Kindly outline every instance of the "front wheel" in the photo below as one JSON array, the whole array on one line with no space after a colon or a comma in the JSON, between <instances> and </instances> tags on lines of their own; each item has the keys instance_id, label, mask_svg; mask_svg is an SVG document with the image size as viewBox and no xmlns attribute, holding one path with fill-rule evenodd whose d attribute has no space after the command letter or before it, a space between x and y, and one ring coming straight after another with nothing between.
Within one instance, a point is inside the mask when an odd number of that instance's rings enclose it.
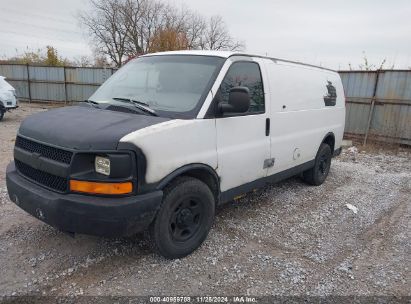
<instances>
[{"instance_id":1,"label":"front wheel","mask_svg":"<svg viewBox=\"0 0 411 304\"><path fill-rule=\"evenodd\" d=\"M322 143L317 153L315 161L314 167L308 170L303 172L303 180L309 184L318 186L322 184L325 180L328 175L330 169L332 156L331 149L329 145Z\"/></svg>"},{"instance_id":2,"label":"front wheel","mask_svg":"<svg viewBox=\"0 0 411 304\"><path fill-rule=\"evenodd\" d=\"M3 109L0 109L0 121L3 119L5 112Z\"/></svg>"},{"instance_id":3,"label":"front wheel","mask_svg":"<svg viewBox=\"0 0 411 304\"><path fill-rule=\"evenodd\" d=\"M150 227L150 234L154 247L160 254L169 259L181 258L191 253L201 245L206 238L213 222L215 210L215 201L213 193L207 185L200 180L190 177L180 177L165 189L162 205L154 221Z\"/></svg>"}]
</instances>

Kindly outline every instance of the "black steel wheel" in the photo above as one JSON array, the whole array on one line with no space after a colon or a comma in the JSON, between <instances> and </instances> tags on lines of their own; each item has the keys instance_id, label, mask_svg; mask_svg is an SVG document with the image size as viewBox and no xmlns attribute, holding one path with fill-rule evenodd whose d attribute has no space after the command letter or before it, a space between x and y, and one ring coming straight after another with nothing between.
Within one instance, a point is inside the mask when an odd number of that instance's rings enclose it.
<instances>
[{"instance_id":1,"label":"black steel wheel","mask_svg":"<svg viewBox=\"0 0 411 304\"><path fill-rule=\"evenodd\" d=\"M150 228L150 233L154 247L160 254L167 258L171 259L184 257L191 253L201 245L207 236L212 224L214 218L215 204L214 196L212 192L206 184L199 180L191 177L180 177L165 189L162 205L155 219Z\"/></svg>"},{"instance_id":2,"label":"black steel wheel","mask_svg":"<svg viewBox=\"0 0 411 304\"><path fill-rule=\"evenodd\" d=\"M304 172L303 173L303 178L306 183L313 185L320 185L324 182L328 175L331 165L332 154L331 149L329 145L322 143L318 151L315 161L314 167Z\"/></svg>"},{"instance_id":3,"label":"black steel wheel","mask_svg":"<svg viewBox=\"0 0 411 304\"><path fill-rule=\"evenodd\" d=\"M178 242L183 242L191 238L199 229L204 220L204 214L206 213L204 209L205 205L200 202L197 197L191 196L193 197L188 196L180 198L177 203L171 216L169 220L169 228L173 239Z\"/></svg>"}]
</instances>

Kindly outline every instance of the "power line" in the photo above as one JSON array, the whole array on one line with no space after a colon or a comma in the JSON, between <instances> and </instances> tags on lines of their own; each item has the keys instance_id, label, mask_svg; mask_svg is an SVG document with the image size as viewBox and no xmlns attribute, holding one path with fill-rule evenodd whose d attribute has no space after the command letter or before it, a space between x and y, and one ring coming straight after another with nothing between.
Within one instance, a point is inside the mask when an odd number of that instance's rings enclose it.
<instances>
[{"instance_id":1,"label":"power line","mask_svg":"<svg viewBox=\"0 0 411 304\"><path fill-rule=\"evenodd\" d=\"M39 19L43 20L45 19L52 20L56 22L67 24L72 24L73 20L62 17L56 18L50 16L50 14L46 14L36 13L32 11L27 11L21 12L23 11L19 10L13 8L3 7L1 11L0 15L3 15L2 13L7 11L19 17L20 18L26 16L30 16L36 18L34 19ZM6 16L9 14L4 14Z\"/></svg>"},{"instance_id":2,"label":"power line","mask_svg":"<svg viewBox=\"0 0 411 304\"><path fill-rule=\"evenodd\" d=\"M79 31L73 31L62 29L58 29L41 25L23 22L19 20L15 20L4 18L2 18L2 21L10 22L14 29L17 28L13 25L18 24L19 24L25 27L26 28L22 28L22 32L24 29L26 36L27 34L27 27L33 28L40 28L48 31L57 32L63 32L69 34L71 34L82 35L83 33Z\"/></svg>"},{"instance_id":3,"label":"power line","mask_svg":"<svg viewBox=\"0 0 411 304\"><path fill-rule=\"evenodd\" d=\"M55 40L65 42L70 42L77 43L84 40L78 40L68 39L64 38L54 37L51 39L50 39L50 35L30 35L29 38L36 39L41 39ZM12 34L26 37L27 39L28 35L20 32L10 31L6 31L0 30L0 33L8 34ZM6 40L2 40L2 44L7 42Z\"/></svg>"}]
</instances>

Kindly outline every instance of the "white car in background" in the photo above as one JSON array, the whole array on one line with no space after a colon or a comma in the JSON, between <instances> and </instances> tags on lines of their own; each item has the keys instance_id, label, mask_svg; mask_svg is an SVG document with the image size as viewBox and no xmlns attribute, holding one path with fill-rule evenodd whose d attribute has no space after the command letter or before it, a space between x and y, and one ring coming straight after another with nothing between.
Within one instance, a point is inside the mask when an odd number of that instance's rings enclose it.
<instances>
[{"instance_id":1,"label":"white car in background","mask_svg":"<svg viewBox=\"0 0 411 304\"><path fill-rule=\"evenodd\" d=\"M18 107L18 102L16 96L16 90L5 80L6 78L2 76L0 76L0 121L3 119L5 112Z\"/></svg>"}]
</instances>

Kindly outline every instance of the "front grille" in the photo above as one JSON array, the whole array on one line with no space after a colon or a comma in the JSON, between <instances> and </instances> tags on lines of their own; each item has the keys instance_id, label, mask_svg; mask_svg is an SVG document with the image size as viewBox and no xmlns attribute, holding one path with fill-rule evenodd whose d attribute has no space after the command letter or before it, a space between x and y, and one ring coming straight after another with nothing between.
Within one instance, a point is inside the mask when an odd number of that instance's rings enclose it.
<instances>
[{"instance_id":1,"label":"front grille","mask_svg":"<svg viewBox=\"0 0 411 304\"><path fill-rule=\"evenodd\" d=\"M45 186L58 191L63 192L67 191L67 185L68 187L67 179L62 177L56 176L42 171L31 167L17 160L15 160L16 167L21 174L34 181Z\"/></svg>"},{"instance_id":2,"label":"front grille","mask_svg":"<svg viewBox=\"0 0 411 304\"><path fill-rule=\"evenodd\" d=\"M72 152L60 149L45 145L26 139L22 137L18 136L16 140L15 146L27 151L34 153L37 153L44 157L55 161L60 162L67 164L70 164L73 154Z\"/></svg>"}]
</instances>

